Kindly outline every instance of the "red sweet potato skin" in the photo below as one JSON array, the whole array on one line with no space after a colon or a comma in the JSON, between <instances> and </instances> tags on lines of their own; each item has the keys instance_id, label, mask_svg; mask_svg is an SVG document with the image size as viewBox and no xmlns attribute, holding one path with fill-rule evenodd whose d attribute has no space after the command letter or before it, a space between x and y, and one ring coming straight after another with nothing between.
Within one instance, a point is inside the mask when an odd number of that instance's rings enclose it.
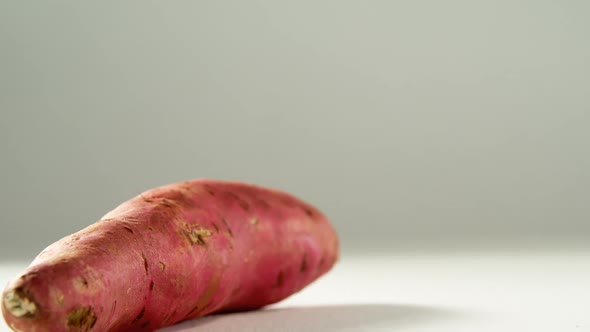
<instances>
[{"instance_id":1,"label":"red sweet potato skin","mask_svg":"<svg viewBox=\"0 0 590 332\"><path fill-rule=\"evenodd\" d=\"M15 331L31 332L92 331L150 331L188 319L218 312L253 309L277 302L300 290L329 270L337 260L339 248L336 232L325 216L316 208L286 193L243 183L200 179L163 186L143 193L119 206L92 225L53 244L44 250L21 275L7 286L3 294L2 312L7 322ZM17 318L8 307L15 305L7 300L9 295L32 302L35 308Z\"/></svg>"}]
</instances>

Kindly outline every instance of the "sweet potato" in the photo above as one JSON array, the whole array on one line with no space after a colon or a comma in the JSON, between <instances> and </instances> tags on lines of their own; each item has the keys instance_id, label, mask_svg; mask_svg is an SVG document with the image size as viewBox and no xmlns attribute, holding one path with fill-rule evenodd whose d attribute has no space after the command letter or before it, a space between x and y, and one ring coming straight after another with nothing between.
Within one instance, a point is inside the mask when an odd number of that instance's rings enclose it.
<instances>
[{"instance_id":1,"label":"sweet potato","mask_svg":"<svg viewBox=\"0 0 590 332\"><path fill-rule=\"evenodd\" d=\"M51 245L38 255L24 273L8 285L2 294L2 312L9 326L16 331L28 332L95 331L150 331L182 321L213 313L254 309L277 302L297 292L330 269L338 258L338 241L334 228L318 209L286 193L244 183L199 179L169 185L150 190L122 204L92 225Z\"/></svg>"}]
</instances>

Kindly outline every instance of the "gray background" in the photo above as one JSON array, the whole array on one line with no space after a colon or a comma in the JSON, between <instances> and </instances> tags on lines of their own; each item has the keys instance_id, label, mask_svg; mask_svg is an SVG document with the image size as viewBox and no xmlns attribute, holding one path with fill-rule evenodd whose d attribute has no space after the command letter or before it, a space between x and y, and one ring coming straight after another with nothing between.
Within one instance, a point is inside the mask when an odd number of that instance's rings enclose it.
<instances>
[{"instance_id":1,"label":"gray background","mask_svg":"<svg viewBox=\"0 0 590 332\"><path fill-rule=\"evenodd\" d=\"M43 1L33 2L0 0L0 257L7 259L30 258L50 243L93 222L117 204L146 189L171 182L200 177L242 180L287 190L317 205L331 217L341 236L345 252L391 248L415 249L489 245L541 245L582 243L590 238L590 22L589 1L173 1Z\"/></svg>"}]
</instances>

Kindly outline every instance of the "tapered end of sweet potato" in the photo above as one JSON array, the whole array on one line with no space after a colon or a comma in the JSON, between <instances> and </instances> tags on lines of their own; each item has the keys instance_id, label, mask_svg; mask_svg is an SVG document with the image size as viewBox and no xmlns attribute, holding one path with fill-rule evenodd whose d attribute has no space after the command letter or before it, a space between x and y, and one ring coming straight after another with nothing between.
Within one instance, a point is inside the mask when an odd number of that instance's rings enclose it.
<instances>
[{"instance_id":1,"label":"tapered end of sweet potato","mask_svg":"<svg viewBox=\"0 0 590 332\"><path fill-rule=\"evenodd\" d=\"M23 330L20 329L20 322L24 322L35 319L38 315L40 306L19 288L8 287L2 294L2 313L6 322L13 330L18 332Z\"/></svg>"}]
</instances>

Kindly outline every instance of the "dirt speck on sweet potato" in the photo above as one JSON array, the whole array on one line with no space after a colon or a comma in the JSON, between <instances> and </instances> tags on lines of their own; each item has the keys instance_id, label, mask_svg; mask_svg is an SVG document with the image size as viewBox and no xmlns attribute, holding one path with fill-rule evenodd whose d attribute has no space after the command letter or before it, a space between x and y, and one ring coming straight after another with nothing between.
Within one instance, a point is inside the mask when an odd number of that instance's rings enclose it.
<instances>
[{"instance_id":1,"label":"dirt speck on sweet potato","mask_svg":"<svg viewBox=\"0 0 590 332\"><path fill-rule=\"evenodd\" d=\"M181 236L186 238L191 245L206 245L205 237L206 238L212 235L211 231L198 225L190 225L183 222L182 226L178 232Z\"/></svg>"},{"instance_id":2,"label":"dirt speck on sweet potato","mask_svg":"<svg viewBox=\"0 0 590 332\"><path fill-rule=\"evenodd\" d=\"M73 280L74 288L78 291L83 291L87 289L89 285L87 280L84 276L80 276L76 278Z\"/></svg>"},{"instance_id":3,"label":"dirt speck on sweet potato","mask_svg":"<svg viewBox=\"0 0 590 332\"><path fill-rule=\"evenodd\" d=\"M232 192L227 192L228 195L233 199L237 201L241 208L245 211L249 211L250 209L250 204L242 198L236 194Z\"/></svg>"},{"instance_id":4,"label":"dirt speck on sweet potato","mask_svg":"<svg viewBox=\"0 0 590 332\"><path fill-rule=\"evenodd\" d=\"M306 252L303 257L302 261L300 265L299 271L302 273L306 271L308 267L308 256Z\"/></svg>"},{"instance_id":5,"label":"dirt speck on sweet potato","mask_svg":"<svg viewBox=\"0 0 590 332\"><path fill-rule=\"evenodd\" d=\"M189 233L189 238L192 244L196 244L203 245L205 244L205 238L211 235L211 231L204 229L196 229Z\"/></svg>"},{"instance_id":6,"label":"dirt speck on sweet potato","mask_svg":"<svg viewBox=\"0 0 590 332\"><path fill-rule=\"evenodd\" d=\"M224 225L225 225L228 232L229 236L233 238L233 232L228 223L226 219L222 217L221 218L221 219Z\"/></svg>"},{"instance_id":7,"label":"dirt speck on sweet potato","mask_svg":"<svg viewBox=\"0 0 590 332\"><path fill-rule=\"evenodd\" d=\"M97 318L93 308L90 306L85 307L81 307L70 311L67 317L67 326L71 329L77 329L83 331L87 331L91 329L94 325Z\"/></svg>"},{"instance_id":8,"label":"dirt speck on sweet potato","mask_svg":"<svg viewBox=\"0 0 590 332\"><path fill-rule=\"evenodd\" d=\"M148 268L149 268L147 259L144 253L142 252L141 254L143 262L144 268L146 275L148 275Z\"/></svg>"},{"instance_id":9,"label":"dirt speck on sweet potato","mask_svg":"<svg viewBox=\"0 0 590 332\"><path fill-rule=\"evenodd\" d=\"M146 309L145 305L133 321L133 323L137 323L142 318L145 313Z\"/></svg>"},{"instance_id":10,"label":"dirt speck on sweet potato","mask_svg":"<svg viewBox=\"0 0 590 332\"><path fill-rule=\"evenodd\" d=\"M275 288L279 288L283 286L285 281L285 275L284 271L281 270L278 274L276 278L276 280L274 286Z\"/></svg>"}]
</instances>

